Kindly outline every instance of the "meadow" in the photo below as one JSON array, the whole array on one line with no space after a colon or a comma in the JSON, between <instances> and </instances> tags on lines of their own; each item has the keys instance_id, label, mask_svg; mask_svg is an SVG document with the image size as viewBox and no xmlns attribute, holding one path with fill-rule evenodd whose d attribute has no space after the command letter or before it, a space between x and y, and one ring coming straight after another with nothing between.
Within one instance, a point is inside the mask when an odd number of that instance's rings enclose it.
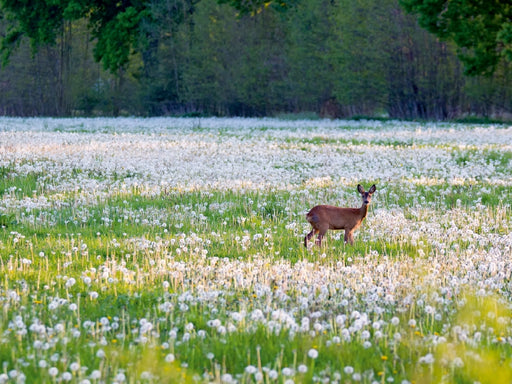
<instances>
[{"instance_id":1,"label":"meadow","mask_svg":"<svg viewBox=\"0 0 512 384\"><path fill-rule=\"evenodd\" d=\"M366 121L192 118L46 119L0 118L0 383L379 383L512 383L512 211L512 126ZM343 231L329 232L322 247L304 247L303 238L310 229L304 214L316 204L359 207L362 203L355 186L377 186L366 220L356 233L354 246L343 244Z\"/></svg>"}]
</instances>

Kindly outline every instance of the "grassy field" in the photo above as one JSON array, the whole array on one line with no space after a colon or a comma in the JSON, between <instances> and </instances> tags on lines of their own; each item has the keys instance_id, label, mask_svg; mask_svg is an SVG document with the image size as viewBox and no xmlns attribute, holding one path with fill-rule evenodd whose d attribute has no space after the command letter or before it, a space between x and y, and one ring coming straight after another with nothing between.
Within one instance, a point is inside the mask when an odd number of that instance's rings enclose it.
<instances>
[{"instance_id":1,"label":"grassy field","mask_svg":"<svg viewBox=\"0 0 512 384\"><path fill-rule=\"evenodd\" d=\"M510 383L512 379L512 211L512 126L356 121L294 121L262 119L0 119L0 124L0 357L0 383L289 383ZM355 235L355 245L343 245L343 232L329 232L323 247L303 247L303 237L310 229L304 214L317 203L357 207L362 203L355 187L377 185L367 218Z\"/></svg>"}]
</instances>

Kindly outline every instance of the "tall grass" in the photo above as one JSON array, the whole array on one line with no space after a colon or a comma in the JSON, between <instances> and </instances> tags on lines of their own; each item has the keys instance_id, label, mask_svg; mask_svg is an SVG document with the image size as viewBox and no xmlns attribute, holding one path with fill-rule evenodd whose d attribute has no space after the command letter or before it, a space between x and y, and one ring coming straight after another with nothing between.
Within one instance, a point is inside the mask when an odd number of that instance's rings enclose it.
<instances>
[{"instance_id":1,"label":"tall grass","mask_svg":"<svg viewBox=\"0 0 512 384\"><path fill-rule=\"evenodd\" d=\"M456 125L425 126L390 123L343 128L343 122L287 122L296 126L282 128L280 120L271 121L242 120L201 120L201 131L188 120L131 120L81 121L80 132L72 131L78 122L59 120L54 130L50 119L41 129L32 119L17 128L0 132L0 261L0 356L3 363L0 382L153 383L166 382L265 383L354 382L370 383L509 382L511 377L511 252L510 129ZM360 206L356 184L378 184L367 219L355 236L355 246L343 245L343 232L329 232L325 246L304 248L303 237L310 230L303 214L316 203ZM390 144L390 136L403 141L413 140L422 144Z\"/></svg>"}]
</instances>

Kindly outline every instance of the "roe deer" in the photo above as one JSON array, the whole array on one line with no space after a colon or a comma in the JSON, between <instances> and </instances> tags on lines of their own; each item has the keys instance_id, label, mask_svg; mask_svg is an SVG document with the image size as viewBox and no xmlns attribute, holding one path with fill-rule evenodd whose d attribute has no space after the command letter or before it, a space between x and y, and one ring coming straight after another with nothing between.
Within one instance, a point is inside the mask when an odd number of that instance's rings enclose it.
<instances>
[{"instance_id":1,"label":"roe deer","mask_svg":"<svg viewBox=\"0 0 512 384\"><path fill-rule=\"evenodd\" d=\"M320 246L323 238L328 229L335 230L345 229L344 241L353 244L353 233L361 224L367 213L368 207L371 201L372 195L376 190L376 186L373 184L367 193L362 186L358 184L357 189L362 197L362 204L361 208L344 208L327 205L319 205L314 207L307 213L306 218L312 227L312 231L305 236L304 244L307 248L308 241L316 234L318 234L316 244Z\"/></svg>"}]
</instances>

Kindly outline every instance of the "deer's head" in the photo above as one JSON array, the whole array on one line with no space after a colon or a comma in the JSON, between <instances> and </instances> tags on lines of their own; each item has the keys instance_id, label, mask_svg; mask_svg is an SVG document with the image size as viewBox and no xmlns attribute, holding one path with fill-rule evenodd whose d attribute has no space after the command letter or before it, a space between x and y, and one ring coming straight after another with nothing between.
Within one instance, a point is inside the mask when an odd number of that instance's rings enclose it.
<instances>
[{"instance_id":1,"label":"deer's head","mask_svg":"<svg viewBox=\"0 0 512 384\"><path fill-rule=\"evenodd\" d=\"M363 205L367 206L368 205L370 204L373 193L376 191L376 187L375 184L371 186L367 193L363 187L359 184L357 187L358 192L360 193L362 197Z\"/></svg>"}]
</instances>

